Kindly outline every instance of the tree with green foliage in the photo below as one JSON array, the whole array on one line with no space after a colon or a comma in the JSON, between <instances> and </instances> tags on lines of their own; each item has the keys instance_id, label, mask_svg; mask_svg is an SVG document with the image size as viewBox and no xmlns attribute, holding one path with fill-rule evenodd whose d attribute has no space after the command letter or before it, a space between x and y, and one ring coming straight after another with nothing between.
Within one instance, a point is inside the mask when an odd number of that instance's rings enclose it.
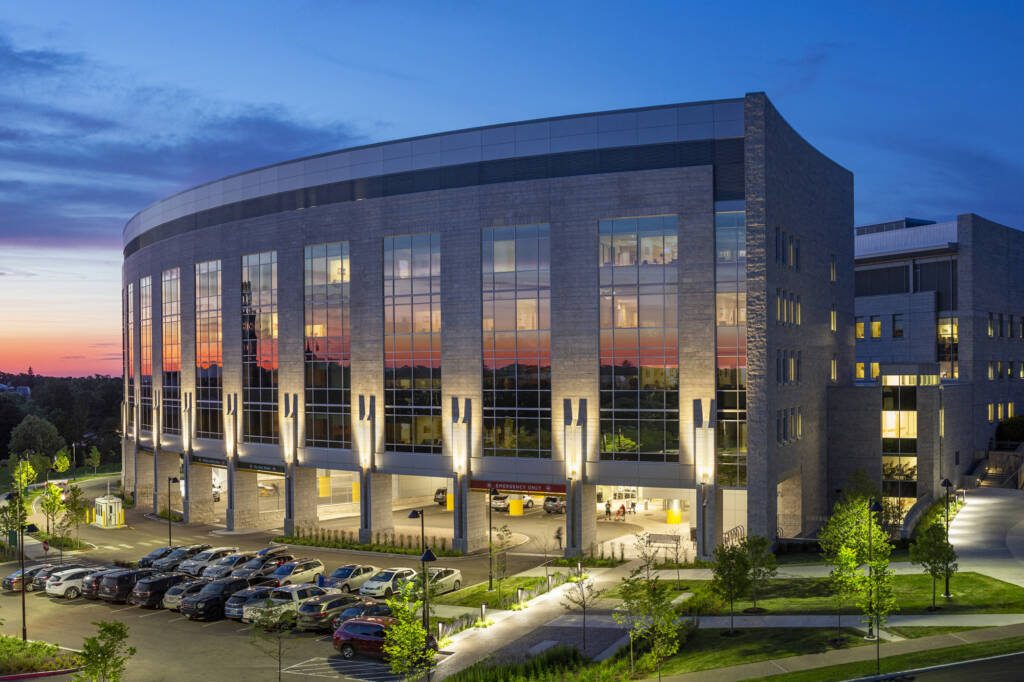
<instances>
[{"instance_id":1,"label":"tree with green foliage","mask_svg":"<svg viewBox=\"0 0 1024 682\"><path fill-rule=\"evenodd\" d=\"M17 532L27 524L28 515L27 510L27 503L22 497L12 497L6 505L0 506L0 536L0 540L6 542L8 535L11 531Z\"/></svg>"},{"instance_id":2,"label":"tree with green foliage","mask_svg":"<svg viewBox=\"0 0 1024 682\"><path fill-rule=\"evenodd\" d=\"M91 446L88 452L83 459L83 463L87 466L92 467L95 475L101 460L101 454L99 450L96 446Z\"/></svg>"},{"instance_id":3,"label":"tree with green foliage","mask_svg":"<svg viewBox=\"0 0 1024 682\"><path fill-rule=\"evenodd\" d=\"M829 576L829 585L837 614L837 641L842 638L841 617L843 608L858 594L860 586L859 581L858 567L855 551L849 547L840 547L835 557Z\"/></svg>"},{"instance_id":4,"label":"tree with green foliage","mask_svg":"<svg viewBox=\"0 0 1024 682\"><path fill-rule=\"evenodd\" d=\"M83 669L73 678L77 682L118 682L122 679L129 660L136 654L136 649L127 645L129 627L124 622L118 621L108 622L101 621L92 623L98 627L98 636L85 638L79 658Z\"/></svg>"},{"instance_id":5,"label":"tree with green foliage","mask_svg":"<svg viewBox=\"0 0 1024 682\"><path fill-rule=\"evenodd\" d=\"M658 672L658 682L662 679L661 673L663 662L676 653L681 645L680 636L681 626L677 619L677 615L671 604L671 594L666 585L664 589L652 592L652 606L651 617L645 633L649 649L645 657L653 660Z\"/></svg>"},{"instance_id":6,"label":"tree with green foliage","mask_svg":"<svg viewBox=\"0 0 1024 682\"><path fill-rule=\"evenodd\" d=\"M33 468L37 472L37 476L42 476L47 484L48 482L48 476L52 466L52 460L45 455L33 452L27 453L27 457Z\"/></svg>"},{"instance_id":7,"label":"tree with green foliage","mask_svg":"<svg viewBox=\"0 0 1024 682\"><path fill-rule=\"evenodd\" d=\"M568 582L562 598L562 606L568 610L580 608L582 612L582 646L581 651L585 652L586 648L587 620L587 610L592 608L602 591L596 589L591 578L585 575L580 575L578 580Z\"/></svg>"},{"instance_id":8,"label":"tree with green foliage","mask_svg":"<svg viewBox=\"0 0 1024 682\"><path fill-rule=\"evenodd\" d=\"M41 417L29 413L12 431L8 446L9 452L17 454L26 453L33 453L44 457L48 463L55 454L65 446L65 442L52 423Z\"/></svg>"},{"instance_id":9,"label":"tree with green foliage","mask_svg":"<svg viewBox=\"0 0 1024 682\"><path fill-rule=\"evenodd\" d=\"M63 492L59 486L49 482L44 488L40 503L40 507L47 521L47 532L49 532L52 523L57 516L63 512L65 508L62 496Z\"/></svg>"},{"instance_id":10,"label":"tree with green foliage","mask_svg":"<svg viewBox=\"0 0 1024 682\"><path fill-rule=\"evenodd\" d=\"M947 540L945 530L941 525L931 524L924 531L919 533L916 540L910 546L910 558L912 563L921 565L924 571L932 577L933 583L933 595L931 611L937 610L936 603L937 580L950 576L958 570L957 554L954 548Z\"/></svg>"},{"instance_id":11,"label":"tree with green foliage","mask_svg":"<svg viewBox=\"0 0 1024 682\"><path fill-rule=\"evenodd\" d=\"M9 460L9 466L11 469L12 489L16 491L23 491L37 479L37 472L28 459L22 458L16 458L12 456Z\"/></svg>"},{"instance_id":12,"label":"tree with green foliage","mask_svg":"<svg viewBox=\"0 0 1024 682\"><path fill-rule=\"evenodd\" d=\"M392 673L408 681L418 680L427 675L434 668L436 652L429 644L428 633L424 630L421 620L416 614L423 601L413 598L417 591L411 584L406 584L386 600L395 622L385 629L383 649L388 664Z\"/></svg>"},{"instance_id":13,"label":"tree with green foliage","mask_svg":"<svg viewBox=\"0 0 1024 682\"><path fill-rule=\"evenodd\" d=\"M873 620L878 631L886 621L886 616L899 609L895 598L894 587L895 572L889 567L889 555L886 553L869 561L868 565L870 569L867 575L862 575L860 579L861 585L859 596L864 622L869 625ZM876 637L881 635L876 630Z\"/></svg>"},{"instance_id":14,"label":"tree with green foliage","mask_svg":"<svg viewBox=\"0 0 1024 682\"><path fill-rule=\"evenodd\" d=\"M71 464L66 447L58 451L54 459L52 469L59 473L65 473L70 467Z\"/></svg>"},{"instance_id":15,"label":"tree with green foliage","mask_svg":"<svg viewBox=\"0 0 1024 682\"><path fill-rule=\"evenodd\" d=\"M734 634L734 604L735 600L745 595L750 587L750 565L747 551L740 545L719 545L714 548L711 588L714 592L730 602L730 634Z\"/></svg>"},{"instance_id":16,"label":"tree with green foliage","mask_svg":"<svg viewBox=\"0 0 1024 682\"><path fill-rule=\"evenodd\" d=\"M64 516L69 526L74 528L76 533L76 544L79 540L79 528L81 524L85 522L90 504L79 486L72 484L67 487L64 502L65 509Z\"/></svg>"},{"instance_id":17,"label":"tree with green foliage","mask_svg":"<svg viewBox=\"0 0 1024 682\"><path fill-rule=\"evenodd\" d=\"M764 610L757 607L758 592L767 582L777 574L777 561L770 547L770 541L765 536L753 535L744 539L740 546L746 551L749 565L749 576L751 588L753 605L752 612L759 612Z\"/></svg>"},{"instance_id":18,"label":"tree with green foliage","mask_svg":"<svg viewBox=\"0 0 1024 682\"><path fill-rule=\"evenodd\" d=\"M619 590L622 601L622 606L611 614L616 623L627 627L628 631L630 651L630 673L634 672L635 664L634 645L637 640L642 638L648 626L649 621L651 593L652 585L657 578L652 582L640 576L642 569L638 567L628 576L623 578Z\"/></svg>"},{"instance_id":19,"label":"tree with green foliage","mask_svg":"<svg viewBox=\"0 0 1024 682\"><path fill-rule=\"evenodd\" d=\"M293 611L274 608L259 609L250 624L249 643L262 653L271 658L276 663L278 682L282 681L283 663L288 653L296 646L297 642L291 635L291 631L295 628L297 613ZM270 599L266 599L267 606L271 605Z\"/></svg>"}]
</instances>

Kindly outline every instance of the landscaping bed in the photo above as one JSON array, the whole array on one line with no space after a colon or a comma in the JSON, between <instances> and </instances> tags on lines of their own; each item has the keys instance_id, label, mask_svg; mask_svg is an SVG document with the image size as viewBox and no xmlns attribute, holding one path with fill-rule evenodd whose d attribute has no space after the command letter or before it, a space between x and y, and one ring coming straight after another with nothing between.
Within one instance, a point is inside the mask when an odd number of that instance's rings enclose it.
<instances>
[{"instance_id":1,"label":"landscaping bed","mask_svg":"<svg viewBox=\"0 0 1024 682\"><path fill-rule=\"evenodd\" d=\"M489 609L496 609L503 608L500 604L501 599L516 595L516 588L533 589L546 584L546 577L541 576L537 577L512 577L501 581L499 595L499 581L494 581L494 590L488 590L488 583L484 582L433 598L430 603L474 608L478 608L481 604L486 604Z\"/></svg>"},{"instance_id":2,"label":"landscaping bed","mask_svg":"<svg viewBox=\"0 0 1024 682\"><path fill-rule=\"evenodd\" d=\"M64 670L77 667L78 663L77 657L72 654L62 652L57 646L44 642L30 641L25 643L19 638L4 635L0 635L0 675L8 675L12 674Z\"/></svg>"},{"instance_id":3,"label":"landscaping bed","mask_svg":"<svg viewBox=\"0 0 1024 682\"><path fill-rule=\"evenodd\" d=\"M417 540L414 546L402 546L382 541L387 539L381 537L382 543L362 543L347 538L340 534L325 533L309 536L277 536L272 539L273 543L373 552L408 555L419 557L422 553ZM463 556L463 553L445 548L446 541L441 543L440 547L430 547L435 555L441 557L452 557Z\"/></svg>"}]
</instances>

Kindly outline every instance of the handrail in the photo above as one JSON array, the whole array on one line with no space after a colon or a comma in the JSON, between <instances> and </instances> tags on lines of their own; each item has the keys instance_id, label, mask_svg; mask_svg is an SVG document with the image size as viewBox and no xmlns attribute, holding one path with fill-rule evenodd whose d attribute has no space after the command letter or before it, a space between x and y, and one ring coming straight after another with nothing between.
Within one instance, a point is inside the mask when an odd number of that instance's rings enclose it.
<instances>
[{"instance_id":1,"label":"handrail","mask_svg":"<svg viewBox=\"0 0 1024 682\"><path fill-rule=\"evenodd\" d=\"M744 525L738 525L727 531L723 535L723 544L729 546L740 543L746 536L746 531Z\"/></svg>"}]
</instances>

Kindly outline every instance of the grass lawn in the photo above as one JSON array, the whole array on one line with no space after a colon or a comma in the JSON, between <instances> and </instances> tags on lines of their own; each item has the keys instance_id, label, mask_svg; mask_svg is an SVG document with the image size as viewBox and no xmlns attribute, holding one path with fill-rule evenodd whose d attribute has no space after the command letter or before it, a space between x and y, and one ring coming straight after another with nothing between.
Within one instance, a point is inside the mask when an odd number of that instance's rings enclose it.
<instances>
[{"instance_id":1,"label":"grass lawn","mask_svg":"<svg viewBox=\"0 0 1024 682\"><path fill-rule=\"evenodd\" d=\"M776 555L776 561L779 566L810 565L824 565L824 561L818 552L789 552ZM890 556L890 562L909 562L909 550L906 548L894 548Z\"/></svg>"},{"instance_id":2,"label":"grass lawn","mask_svg":"<svg viewBox=\"0 0 1024 682\"><path fill-rule=\"evenodd\" d=\"M476 585L464 588L458 591L446 594L433 599L431 603L478 608L482 603L487 604L488 608L498 608L499 592L498 588L499 584L496 580L493 591L487 591L488 584L486 581ZM501 596L506 597L515 594L516 588L521 587L527 590L547 582L545 576L538 577L516 577L508 578L501 582Z\"/></svg>"},{"instance_id":3,"label":"grass lawn","mask_svg":"<svg viewBox=\"0 0 1024 682\"><path fill-rule=\"evenodd\" d=\"M922 668L943 664L1003 654L1014 653L1024 650L1024 637L1015 637L985 642L931 650L881 658L881 669L882 673ZM865 661L769 676L759 679L783 682L830 682L875 675L876 664L874 660Z\"/></svg>"},{"instance_id":4,"label":"grass lawn","mask_svg":"<svg viewBox=\"0 0 1024 682\"><path fill-rule=\"evenodd\" d=\"M666 661L661 674L678 674L756 662L762 660L825 652L838 648L847 648L866 644L862 633L850 628L843 628L839 647L832 643L837 634L835 629L809 628L753 628L744 630L736 629L740 634L731 637L722 635L728 630L708 629L697 630L676 655Z\"/></svg>"},{"instance_id":5,"label":"grass lawn","mask_svg":"<svg viewBox=\"0 0 1024 682\"><path fill-rule=\"evenodd\" d=\"M987 626L897 626L886 626L883 629L909 639L948 634L977 629Z\"/></svg>"},{"instance_id":6,"label":"grass lawn","mask_svg":"<svg viewBox=\"0 0 1024 682\"><path fill-rule=\"evenodd\" d=\"M695 592L696 590L709 584L711 581L703 580L689 580L683 579L678 585L675 579L668 579L660 578L659 583L668 584L671 592L675 595L681 592ZM601 599L621 599L621 584L613 588L606 591L601 594Z\"/></svg>"},{"instance_id":7,"label":"grass lawn","mask_svg":"<svg viewBox=\"0 0 1024 682\"><path fill-rule=\"evenodd\" d=\"M945 600L939 595L935 603L941 607L939 614L958 613L1024 613L1024 588L976 573L966 572L955 575L951 581L953 599ZM793 578L771 580L759 596L758 606L767 609L769 614L835 614L835 609L831 599L826 578ZM925 574L915 575L897 575L894 579L894 591L900 614L925 614L932 603L932 579ZM736 601L735 608L737 613L753 605L750 601ZM852 605L842 612L851 614L860 612ZM728 605L723 612L728 613Z\"/></svg>"}]
</instances>

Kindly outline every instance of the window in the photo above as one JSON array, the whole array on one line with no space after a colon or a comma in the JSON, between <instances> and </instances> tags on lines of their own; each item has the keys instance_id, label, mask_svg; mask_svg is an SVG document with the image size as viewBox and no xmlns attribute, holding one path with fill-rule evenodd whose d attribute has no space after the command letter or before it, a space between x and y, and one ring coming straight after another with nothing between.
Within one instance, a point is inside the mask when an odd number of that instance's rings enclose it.
<instances>
[{"instance_id":1,"label":"window","mask_svg":"<svg viewBox=\"0 0 1024 682\"><path fill-rule=\"evenodd\" d=\"M880 339L882 334L882 328L880 316L870 316L870 323L871 339Z\"/></svg>"},{"instance_id":2,"label":"window","mask_svg":"<svg viewBox=\"0 0 1024 682\"><path fill-rule=\"evenodd\" d=\"M835 303L832 303L830 309L829 317L830 325L830 331L834 333L837 332L838 327L837 320L837 307ZM858 324L857 328L862 335L863 332L863 323L861 320Z\"/></svg>"},{"instance_id":3,"label":"window","mask_svg":"<svg viewBox=\"0 0 1024 682\"><path fill-rule=\"evenodd\" d=\"M746 362L746 240L745 211L720 211L715 213L715 233L716 249L720 255L717 265L715 278L716 298L719 303L716 328L716 407L717 411L716 440L717 483L724 487L745 487L747 480ZM735 305L735 312L723 313L721 308L730 309ZM723 258L720 254L732 254L730 258Z\"/></svg>"},{"instance_id":4,"label":"window","mask_svg":"<svg viewBox=\"0 0 1024 682\"><path fill-rule=\"evenodd\" d=\"M278 444L279 440L278 399L278 358L277 251L268 251L242 256L241 297L242 357L242 437L246 443Z\"/></svg>"},{"instance_id":5,"label":"window","mask_svg":"<svg viewBox=\"0 0 1024 682\"><path fill-rule=\"evenodd\" d=\"M829 272L829 280L832 284L837 282L837 257L834 253L830 255Z\"/></svg>"},{"instance_id":6,"label":"window","mask_svg":"<svg viewBox=\"0 0 1024 682\"><path fill-rule=\"evenodd\" d=\"M783 265L787 265L787 255L786 238L786 234L784 230L782 233L782 243L781 248L782 254L781 261Z\"/></svg>"},{"instance_id":7,"label":"window","mask_svg":"<svg viewBox=\"0 0 1024 682\"><path fill-rule=\"evenodd\" d=\"M795 324L799 327L802 323L802 308L800 295L796 297L795 320Z\"/></svg>"},{"instance_id":8,"label":"window","mask_svg":"<svg viewBox=\"0 0 1024 682\"><path fill-rule=\"evenodd\" d=\"M616 249L642 253L640 258L608 260L602 256L600 271L600 456L602 460L676 462L679 456L678 281L677 235L678 223L676 215L600 220L599 235L603 253L607 244L614 244ZM717 324L738 323L740 312L728 308L738 305L737 295L716 294Z\"/></svg>"},{"instance_id":9,"label":"window","mask_svg":"<svg viewBox=\"0 0 1024 682\"><path fill-rule=\"evenodd\" d=\"M1007 337L1012 339L1015 335L1015 322L1014 317L1012 314L1008 316L1007 327Z\"/></svg>"},{"instance_id":10,"label":"window","mask_svg":"<svg viewBox=\"0 0 1024 682\"><path fill-rule=\"evenodd\" d=\"M550 234L549 225L543 224L485 229L482 236L483 319L483 452L485 456L551 457ZM639 258L644 263L659 262L665 258L664 245L645 234L641 240ZM650 297L641 293L636 301L638 310L626 314L649 318ZM607 301L602 297L602 315L611 316L613 329L617 303L622 304L628 296L616 301L614 297Z\"/></svg>"},{"instance_id":11,"label":"window","mask_svg":"<svg viewBox=\"0 0 1024 682\"><path fill-rule=\"evenodd\" d=\"M777 385L785 382L785 371L783 357L783 350L776 350L776 371Z\"/></svg>"},{"instance_id":12,"label":"window","mask_svg":"<svg viewBox=\"0 0 1024 682\"><path fill-rule=\"evenodd\" d=\"M859 362L855 364L855 379L865 379L865 363Z\"/></svg>"},{"instance_id":13,"label":"window","mask_svg":"<svg viewBox=\"0 0 1024 682\"><path fill-rule=\"evenodd\" d=\"M788 318L790 324L796 324L795 303L795 295L790 292L788 301L789 305L789 313Z\"/></svg>"},{"instance_id":14,"label":"window","mask_svg":"<svg viewBox=\"0 0 1024 682\"><path fill-rule=\"evenodd\" d=\"M838 379L838 372L837 359L834 354L830 361L830 380L835 383Z\"/></svg>"},{"instance_id":15,"label":"window","mask_svg":"<svg viewBox=\"0 0 1024 682\"><path fill-rule=\"evenodd\" d=\"M162 345L161 363L162 362L161 402L162 424L164 432L170 434L181 434L181 411L180 390L181 386L180 301L180 268L173 268L162 273L161 283L162 289L161 303Z\"/></svg>"},{"instance_id":16,"label":"window","mask_svg":"<svg viewBox=\"0 0 1024 682\"><path fill-rule=\"evenodd\" d=\"M780 228L777 226L775 229L775 262L780 262L781 258L781 237Z\"/></svg>"},{"instance_id":17,"label":"window","mask_svg":"<svg viewBox=\"0 0 1024 682\"><path fill-rule=\"evenodd\" d=\"M796 355L796 371L795 378L797 382L801 382L802 358L802 352L797 350Z\"/></svg>"},{"instance_id":18,"label":"window","mask_svg":"<svg viewBox=\"0 0 1024 682\"><path fill-rule=\"evenodd\" d=\"M793 266L796 271L800 271L800 241L798 238L795 242L795 245L793 261Z\"/></svg>"},{"instance_id":19,"label":"window","mask_svg":"<svg viewBox=\"0 0 1024 682\"><path fill-rule=\"evenodd\" d=\"M195 336L196 378L196 436L202 438L223 439L223 420L222 345L222 303L221 260L198 263L194 266L195 276L195 307L196 331Z\"/></svg>"},{"instance_id":20,"label":"window","mask_svg":"<svg viewBox=\"0 0 1024 682\"><path fill-rule=\"evenodd\" d=\"M990 312L988 314L988 319L987 334L989 338L995 338L995 320L994 313Z\"/></svg>"},{"instance_id":21,"label":"window","mask_svg":"<svg viewBox=\"0 0 1024 682\"><path fill-rule=\"evenodd\" d=\"M442 453L441 408L442 366L440 255L440 234L434 233L384 238L383 248L384 270L384 330L385 446L392 451L437 454Z\"/></svg>"},{"instance_id":22,"label":"window","mask_svg":"<svg viewBox=\"0 0 1024 682\"><path fill-rule=\"evenodd\" d=\"M789 263L791 267L795 267L796 263L795 246L795 242L794 238L791 234L788 239L788 245Z\"/></svg>"},{"instance_id":23,"label":"window","mask_svg":"<svg viewBox=\"0 0 1024 682\"><path fill-rule=\"evenodd\" d=\"M796 431L796 435L797 439L802 438L803 434L802 425L802 408L796 408L795 421Z\"/></svg>"},{"instance_id":24,"label":"window","mask_svg":"<svg viewBox=\"0 0 1024 682\"><path fill-rule=\"evenodd\" d=\"M1003 403L997 403L997 420L1001 422L1004 418L1004 407Z\"/></svg>"},{"instance_id":25,"label":"window","mask_svg":"<svg viewBox=\"0 0 1024 682\"><path fill-rule=\"evenodd\" d=\"M1007 405L1007 418L1013 418L1015 415L1015 403L1010 401Z\"/></svg>"},{"instance_id":26,"label":"window","mask_svg":"<svg viewBox=\"0 0 1024 682\"><path fill-rule=\"evenodd\" d=\"M989 403L987 406L987 420L992 423L995 419L995 407L994 403Z\"/></svg>"},{"instance_id":27,"label":"window","mask_svg":"<svg viewBox=\"0 0 1024 682\"><path fill-rule=\"evenodd\" d=\"M995 363L990 361L988 364L988 372L987 374L988 380L995 380Z\"/></svg>"},{"instance_id":28,"label":"window","mask_svg":"<svg viewBox=\"0 0 1024 682\"><path fill-rule=\"evenodd\" d=\"M939 361L941 378L954 378L958 376L958 317L940 317L937 321L937 360Z\"/></svg>"},{"instance_id":29,"label":"window","mask_svg":"<svg viewBox=\"0 0 1024 682\"><path fill-rule=\"evenodd\" d=\"M917 429L916 386L882 385L881 433L882 439L882 478L883 496L892 499L904 512L917 498Z\"/></svg>"},{"instance_id":30,"label":"window","mask_svg":"<svg viewBox=\"0 0 1024 682\"><path fill-rule=\"evenodd\" d=\"M904 338L904 314L892 314L892 334L893 338Z\"/></svg>"},{"instance_id":31,"label":"window","mask_svg":"<svg viewBox=\"0 0 1024 682\"><path fill-rule=\"evenodd\" d=\"M855 333L856 339L861 340L865 338L865 326L864 317L859 316L855 318ZM833 309L835 307L833 304Z\"/></svg>"},{"instance_id":32,"label":"window","mask_svg":"<svg viewBox=\"0 0 1024 682\"><path fill-rule=\"evenodd\" d=\"M312 447L350 448L352 444L351 409L351 368L350 255L348 242L335 242L305 247L304 252L304 392L305 445Z\"/></svg>"},{"instance_id":33,"label":"window","mask_svg":"<svg viewBox=\"0 0 1024 682\"><path fill-rule=\"evenodd\" d=\"M776 291L776 320L777 324L781 322L782 318L782 298L781 289L777 288Z\"/></svg>"},{"instance_id":34,"label":"window","mask_svg":"<svg viewBox=\"0 0 1024 682\"><path fill-rule=\"evenodd\" d=\"M148 276L140 279L140 361L141 365L140 376L140 428L144 431L151 431L153 426L153 413L152 352L153 348L152 339L152 278Z\"/></svg>"},{"instance_id":35,"label":"window","mask_svg":"<svg viewBox=\"0 0 1024 682\"><path fill-rule=\"evenodd\" d=\"M129 282L125 290L124 309L125 315L123 353L125 368L124 374L125 378L125 389L127 408L127 427L131 432L135 424L135 411L136 399L135 395L134 342L134 284Z\"/></svg>"},{"instance_id":36,"label":"window","mask_svg":"<svg viewBox=\"0 0 1024 682\"><path fill-rule=\"evenodd\" d=\"M878 362L870 362L871 379L874 379L879 376L880 372L880 366Z\"/></svg>"},{"instance_id":37,"label":"window","mask_svg":"<svg viewBox=\"0 0 1024 682\"><path fill-rule=\"evenodd\" d=\"M782 412L783 411L777 409L776 416L777 443L782 445L783 439Z\"/></svg>"},{"instance_id":38,"label":"window","mask_svg":"<svg viewBox=\"0 0 1024 682\"><path fill-rule=\"evenodd\" d=\"M998 334L999 338L1004 338L1004 317L1003 313L998 313Z\"/></svg>"},{"instance_id":39,"label":"window","mask_svg":"<svg viewBox=\"0 0 1024 682\"><path fill-rule=\"evenodd\" d=\"M790 383L796 383L796 354L790 351L787 355L787 362L788 368L787 381Z\"/></svg>"}]
</instances>

